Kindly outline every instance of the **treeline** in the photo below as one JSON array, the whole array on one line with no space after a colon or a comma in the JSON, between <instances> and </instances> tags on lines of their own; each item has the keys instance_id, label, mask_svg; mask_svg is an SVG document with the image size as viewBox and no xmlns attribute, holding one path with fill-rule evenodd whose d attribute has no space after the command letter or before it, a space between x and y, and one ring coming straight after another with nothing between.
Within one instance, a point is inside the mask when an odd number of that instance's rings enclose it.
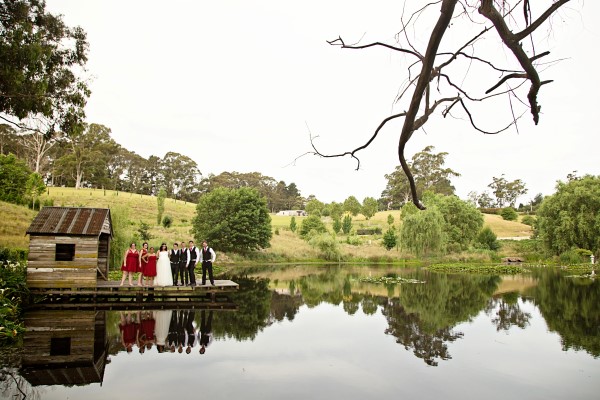
<instances>
[{"instance_id":1,"label":"treeline","mask_svg":"<svg viewBox=\"0 0 600 400\"><path fill-rule=\"evenodd\" d=\"M158 195L159 189L164 188L168 197L196 203L200 197L218 187L234 188L251 187L257 189L266 199L271 213L286 209L303 208L305 201L294 183L289 184L261 174L257 172L241 173L235 172L224 172L218 175L211 174L203 176L196 162L185 155L172 151L167 152L163 157L152 155L147 159L125 148L113 140L110 128L97 124L87 124L81 132L49 137L33 130L21 131L3 123L0 127L0 154L6 155L13 154L27 165L31 172L38 173L48 185L81 188L100 188L149 195Z\"/></svg>"}]
</instances>

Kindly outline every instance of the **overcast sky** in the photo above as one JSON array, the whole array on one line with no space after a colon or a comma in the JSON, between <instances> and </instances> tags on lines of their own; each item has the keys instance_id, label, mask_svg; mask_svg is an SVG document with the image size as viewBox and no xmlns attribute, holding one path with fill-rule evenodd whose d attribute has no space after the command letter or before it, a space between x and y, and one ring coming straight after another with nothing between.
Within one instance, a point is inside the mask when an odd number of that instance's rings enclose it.
<instances>
[{"instance_id":1,"label":"overcast sky","mask_svg":"<svg viewBox=\"0 0 600 400\"><path fill-rule=\"evenodd\" d=\"M381 41L392 43L399 29L403 1L307 0L299 3L280 0L161 1L105 0L46 0L49 12L62 14L68 26L80 25L87 33L90 46L87 67L92 93L86 108L87 121L110 127L114 141L146 158L151 155L162 157L168 151L176 151L195 160L204 176L225 171L255 172L297 185L304 197L313 194L323 202L342 201L352 194L362 201L365 196L379 198L386 184L384 174L392 172L398 163L397 146L401 122L391 123L371 147L360 153L361 170L355 171L356 162L350 158L322 159L314 156L296 157L310 150L309 134L319 135L315 142L323 152L338 153L364 144L383 118L406 107L393 101L407 77L407 66L415 60L380 48L356 51L329 46L326 41L342 36L347 43ZM451 181L462 199L471 191L483 192L492 179L504 173L507 180L522 179L530 191L518 201L526 203L538 193L552 194L557 180L565 180L568 173L600 175L600 117L597 76L600 7L597 1L574 0L552 19L552 31L546 27L536 39L536 51L551 50L545 61L561 60L542 68L541 80L555 80L542 88L539 97L543 115L536 127L528 113L520 122L519 129L492 136L475 132L465 120L433 118L423 130L416 132L407 147L407 160L428 145L436 146L434 152L447 152L446 166L462 174ZM491 129L511 121L497 119L501 110L509 111L507 98L477 115L480 124ZM442 50L454 51L463 40L461 34L467 21L456 20L442 44ZM417 49L424 53L430 25L424 16L409 34ZM481 75L482 88L489 88L499 80L499 75ZM488 49L502 53L510 64L510 55L493 47L494 36L490 36ZM407 3L413 7L426 2L411 0Z\"/></svg>"}]
</instances>

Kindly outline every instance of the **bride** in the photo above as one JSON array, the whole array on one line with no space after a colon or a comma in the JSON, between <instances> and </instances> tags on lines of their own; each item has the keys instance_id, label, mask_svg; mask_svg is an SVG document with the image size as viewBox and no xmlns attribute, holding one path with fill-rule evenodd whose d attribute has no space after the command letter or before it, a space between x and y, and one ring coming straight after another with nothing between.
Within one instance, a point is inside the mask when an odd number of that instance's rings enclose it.
<instances>
[{"instance_id":1,"label":"bride","mask_svg":"<svg viewBox=\"0 0 600 400\"><path fill-rule=\"evenodd\" d=\"M173 286L173 280L167 246L164 242L160 248L158 253L157 264L157 274L155 280L155 286Z\"/></svg>"}]
</instances>

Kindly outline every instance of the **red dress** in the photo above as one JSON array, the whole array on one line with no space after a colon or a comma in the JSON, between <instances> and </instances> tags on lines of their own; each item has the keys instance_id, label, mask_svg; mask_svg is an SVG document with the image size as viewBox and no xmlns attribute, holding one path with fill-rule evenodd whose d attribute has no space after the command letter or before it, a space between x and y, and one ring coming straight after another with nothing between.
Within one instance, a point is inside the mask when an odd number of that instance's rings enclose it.
<instances>
[{"instance_id":1,"label":"red dress","mask_svg":"<svg viewBox=\"0 0 600 400\"><path fill-rule=\"evenodd\" d=\"M133 272L137 272L139 267L138 268L139 262L139 254L136 249L134 251L128 250L127 253L125 263L121 268L122 271Z\"/></svg>"},{"instance_id":2,"label":"red dress","mask_svg":"<svg viewBox=\"0 0 600 400\"><path fill-rule=\"evenodd\" d=\"M153 341L154 339L155 322L154 318L151 317L146 319L142 319L140 326L140 336L143 336L145 341Z\"/></svg>"},{"instance_id":3,"label":"red dress","mask_svg":"<svg viewBox=\"0 0 600 400\"><path fill-rule=\"evenodd\" d=\"M137 272L142 272L143 275L148 276L145 272L146 267L147 265L147 261L145 261L145 257L148 253L149 252L145 249L142 249L140 253L140 256L141 264Z\"/></svg>"},{"instance_id":4,"label":"red dress","mask_svg":"<svg viewBox=\"0 0 600 400\"><path fill-rule=\"evenodd\" d=\"M149 277L155 277L157 274L157 258L156 254L148 254L148 260L143 270L143 275Z\"/></svg>"}]
</instances>

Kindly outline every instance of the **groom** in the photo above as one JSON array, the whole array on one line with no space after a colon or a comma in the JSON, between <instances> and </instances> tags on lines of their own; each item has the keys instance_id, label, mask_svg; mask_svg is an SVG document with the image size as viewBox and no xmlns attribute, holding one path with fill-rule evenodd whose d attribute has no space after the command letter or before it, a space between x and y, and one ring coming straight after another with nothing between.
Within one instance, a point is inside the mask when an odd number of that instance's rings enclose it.
<instances>
[{"instance_id":1,"label":"groom","mask_svg":"<svg viewBox=\"0 0 600 400\"><path fill-rule=\"evenodd\" d=\"M169 255L173 280L173 286L178 286L178 276L181 252L178 247L178 242L173 243L173 248L169 251ZM181 282L183 286L183 274L181 274Z\"/></svg>"}]
</instances>

